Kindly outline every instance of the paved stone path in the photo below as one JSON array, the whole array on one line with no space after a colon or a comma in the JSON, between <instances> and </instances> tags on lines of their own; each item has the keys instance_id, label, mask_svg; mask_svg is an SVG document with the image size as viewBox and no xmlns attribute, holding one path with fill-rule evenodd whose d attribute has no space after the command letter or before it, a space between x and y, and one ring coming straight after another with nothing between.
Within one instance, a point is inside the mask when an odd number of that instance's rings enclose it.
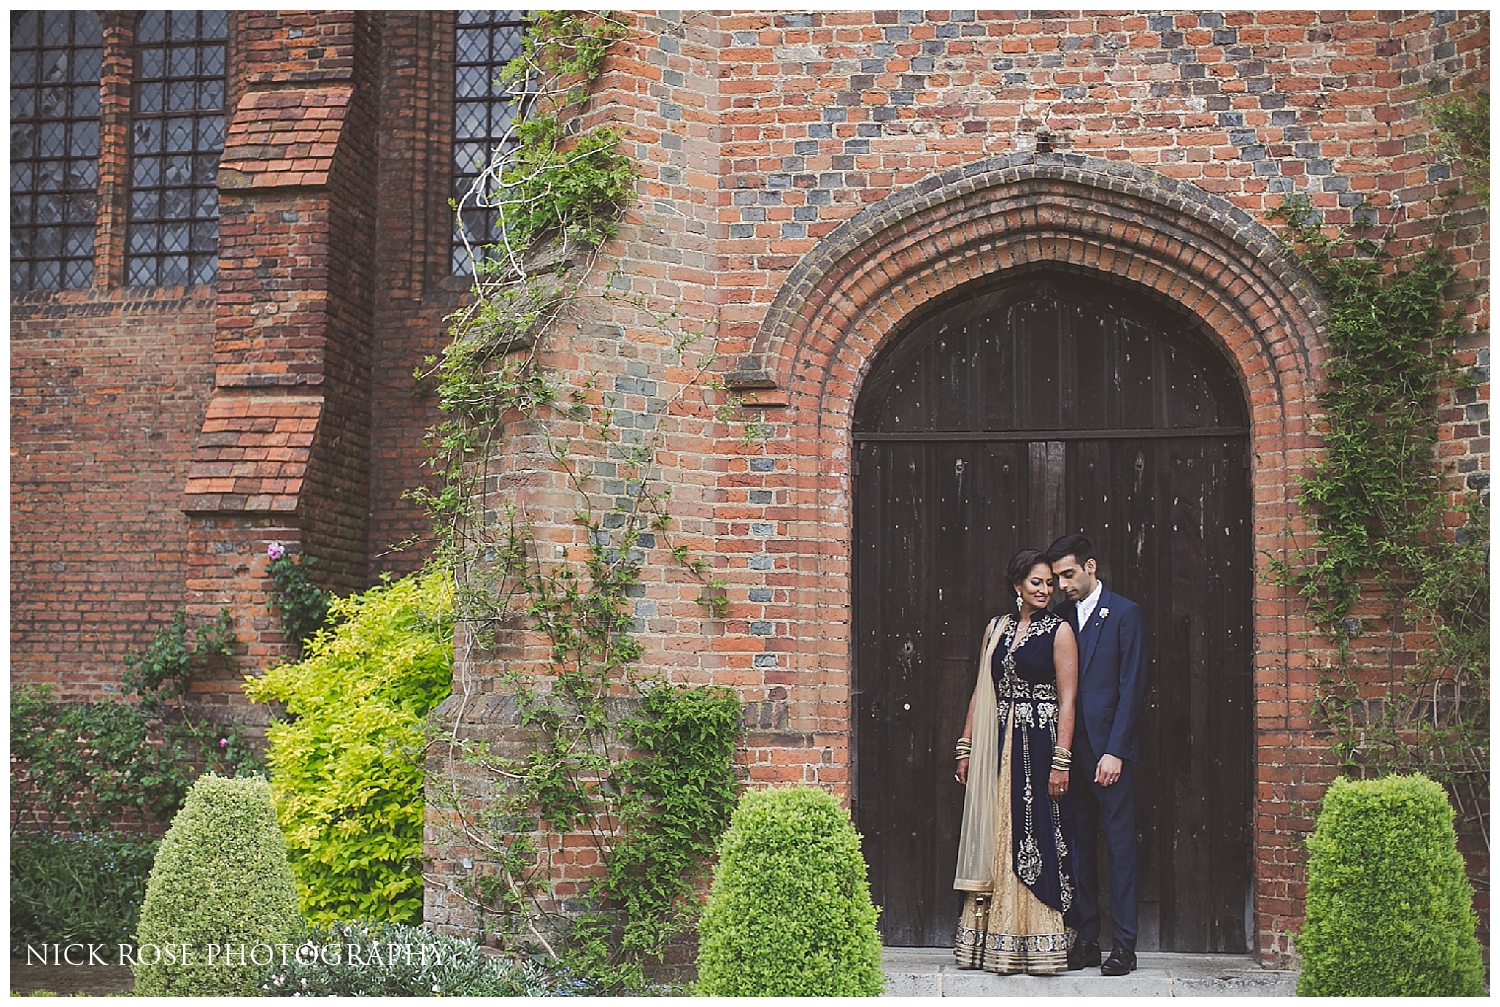
<instances>
[{"instance_id":1,"label":"paved stone path","mask_svg":"<svg viewBox=\"0 0 1500 1007\"><path fill-rule=\"evenodd\" d=\"M29 995L42 990L60 995L111 996L131 994L134 987L134 977L130 967L117 965L99 966L61 966L26 965L25 959L11 958L9 988L12 993Z\"/></svg>"},{"instance_id":2,"label":"paved stone path","mask_svg":"<svg viewBox=\"0 0 1500 1007\"><path fill-rule=\"evenodd\" d=\"M997 975L955 968L951 948L898 948L888 947L883 950L883 967L887 977L886 996L1055 996L1078 997L1156 996L1253 996L1294 997L1296 972L1263 970L1247 956L1177 954L1160 952L1140 952L1137 971L1126 977L1102 977L1096 968L1046 977Z\"/></svg>"}]
</instances>

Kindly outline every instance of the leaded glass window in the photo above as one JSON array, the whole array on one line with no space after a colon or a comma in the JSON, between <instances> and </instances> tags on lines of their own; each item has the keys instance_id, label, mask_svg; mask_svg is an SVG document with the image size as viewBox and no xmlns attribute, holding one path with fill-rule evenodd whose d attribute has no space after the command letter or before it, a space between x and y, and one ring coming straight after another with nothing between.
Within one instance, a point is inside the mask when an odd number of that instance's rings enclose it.
<instances>
[{"instance_id":1,"label":"leaded glass window","mask_svg":"<svg viewBox=\"0 0 1500 1007\"><path fill-rule=\"evenodd\" d=\"M218 212L216 174L225 136L224 97L228 13L224 11L142 11L137 22L127 264L127 282L133 286L154 286L213 282L216 273Z\"/></svg>"},{"instance_id":2,"label":"leaded glass window","mask_svg":"<svg viewBox=\"0 0 1500 1007\"><path fill-rule=\"evenodd\" d=\"M12 290L88 287L92 283L99 147L99 118L102 29L94 11L11 11L11 234Z\"/></svg>"},{"instance_id":3,"label":"leaded glass window","mask_svg":"<svg viewBox=\"0 0 1500 1007\"><path fill-rule=\"evenodd\" d=\"M467 197L483 166L490 161L496 148L502 146L517 108L498 81L503 67L521 52L524 10L505 11L458 11L456 33L453 198L462 204L462 223L477 251L479 245L495 241L497 211L474 205L473 199ZM472 272L472 265L455 223L452 263L454 273L465 274Z\"/></svg>"}]
</instances>

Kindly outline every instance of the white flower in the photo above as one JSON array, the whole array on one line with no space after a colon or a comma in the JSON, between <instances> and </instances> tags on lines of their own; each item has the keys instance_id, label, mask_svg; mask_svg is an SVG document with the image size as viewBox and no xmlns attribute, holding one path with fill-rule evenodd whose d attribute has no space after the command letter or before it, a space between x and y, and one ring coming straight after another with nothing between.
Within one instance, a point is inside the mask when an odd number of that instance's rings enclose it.
<instances>
[{"instance_id":1,"label":"white flower","mask_svg":"<svg viewBox=\"0 0 1500 1007\"><path fill-rule=\"evenodd\" d=\"M1099 617L1101 620L1105 618L1109 615L1109 611L1108 607L1104 607L1099 610Z\"/></svg>"}]
</instances>

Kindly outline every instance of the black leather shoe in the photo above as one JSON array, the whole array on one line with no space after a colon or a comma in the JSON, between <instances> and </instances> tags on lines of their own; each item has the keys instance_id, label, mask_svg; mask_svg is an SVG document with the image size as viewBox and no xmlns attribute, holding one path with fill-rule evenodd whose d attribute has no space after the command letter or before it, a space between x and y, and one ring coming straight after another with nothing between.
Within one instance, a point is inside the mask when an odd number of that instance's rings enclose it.
<instances>
[{"instance_id":1,"label":"black leather shoe","mask_svg":"<svg viewBox=\"0 0 1500 1007\"><path fill-rule=\"evenodd\" d=\"M1101 974L1107 976L1122 976L1133 972L1137 966L1136 952L1119 948L1115 948L1101 966Z\"/></svg>"},{"instance_id":2,"label":"black leather shoe","mask_svg":"<svg viewBox=\"0 0 1500 1007\"><path fill-rule=\"evenodd\" d=\"M1101 952L1099 944L1093 942L1078 940L1068 952L1067 961L1067 967L1069 971L1099 966L1101 961Z\"/></svg>"}]
</instances>

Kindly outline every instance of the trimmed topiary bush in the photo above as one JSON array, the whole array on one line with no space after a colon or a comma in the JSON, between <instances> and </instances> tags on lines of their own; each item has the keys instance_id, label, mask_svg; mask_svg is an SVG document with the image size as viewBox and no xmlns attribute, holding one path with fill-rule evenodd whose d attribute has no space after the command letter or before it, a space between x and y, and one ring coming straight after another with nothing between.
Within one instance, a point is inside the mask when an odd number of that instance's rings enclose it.
<instances>
[{"instance_id":1,"label":"trimmed topiary bush","mask_svg":"<svg viewBox=\"0 0 1500 1007\"><path fill-rule=\"evenodd\" d=\"M452 691L453 581L447 570L436 568L330 602L331 624L306 641L299 663L279 666L245 684L247 695L260 702L282 702L291 718L275 721L268 730L271 785L304 912L314 923L363 918L420 924L422 916L422 832L424 820L425 715Z\"/></svg>"},{"instance_id":2,"label":"trimmed topiary bush","mask_svg":"<svg viewBox=\"0 0 1500 1007\"><path fill-rule=\"evenodd\" d=\"M720 844L711 893L700 922L697 993L714 996L878 996L884 987L876 909L871 902L859 838L846 812L824 791L798 787L744 793Z\"/></svg>"},{"instance_id":3,"label":"trimmed topiary bush","mask_svg":"<svg viewBox=\"0 0 1500 1007\"><path fill-rule=\"evenodd\" d=\"M207 774L196 781L161 844L149 878L137 933L137 951L133 969L138 995L254 995L277 945L296 945L303 927L285 845L271 802L269 787L264 778L225 778Z\"/></svg>"},{"instance_id":4,"label":"trimmed topiary bush","mask_svg":"<svg viewBox=\"0 0 1500 1007\"><path fill-rule=\"evenodd\" d=\"M1312 838L1305 926L1296 944L1303 962L1297 990L1298 996L1482 996L1483 976L1471 891L1456 844L1452 810L1442 787L1422 775L1355 781L1337 779L1327 794Z\"/></svg>"}]
</instances>

